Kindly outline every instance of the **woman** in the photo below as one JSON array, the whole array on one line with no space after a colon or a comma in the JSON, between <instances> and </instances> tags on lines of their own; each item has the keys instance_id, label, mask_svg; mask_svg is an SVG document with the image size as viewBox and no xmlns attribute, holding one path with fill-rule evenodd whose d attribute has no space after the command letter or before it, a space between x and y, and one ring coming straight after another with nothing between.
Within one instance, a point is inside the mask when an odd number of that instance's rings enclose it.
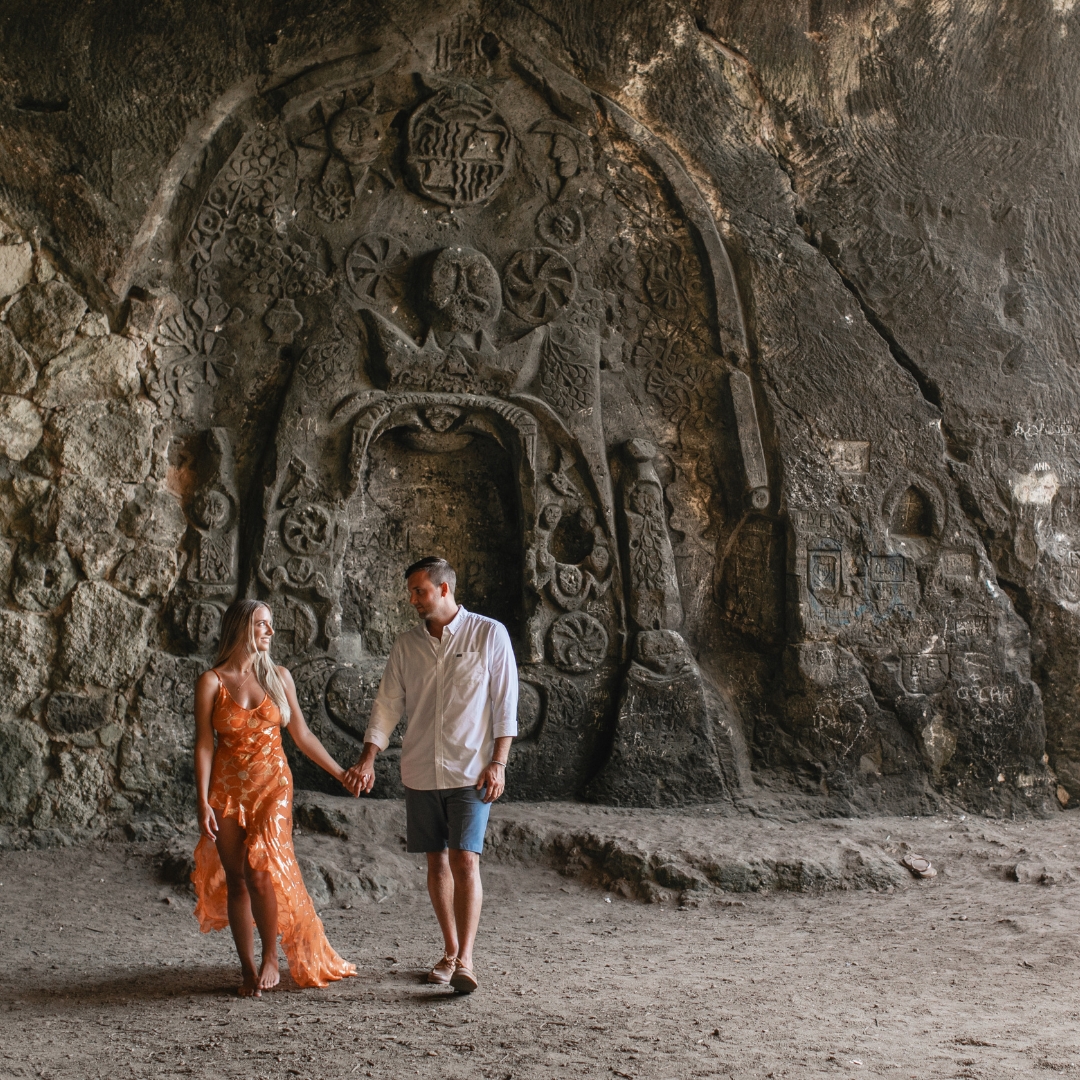
<instances>
[{"instance_id":1,"label":"woman","mask_svg":"<svg viewBox=\"0 0 1080 1080\"><path fill-rule=\"evenodd\" d=\"M358 795L358 781L350 780L306 725L289 670L274 665L269 657L273 632L271 611L264 602L239 599L224 612L217 664L197 679L195 695L195 766L201 834L195 853L196 914L203 932L230 926L244 974L239 996L257 996L280 983L276 943L279 931L291 974L299 986L319 986L355 974L355 966L342 960L330 946L303 882L291 841L292 777L282 748L281 728L286 726L299 750ZM263 943L261 965L255 965L253 920Z\"/></svg>"}]
</instances>

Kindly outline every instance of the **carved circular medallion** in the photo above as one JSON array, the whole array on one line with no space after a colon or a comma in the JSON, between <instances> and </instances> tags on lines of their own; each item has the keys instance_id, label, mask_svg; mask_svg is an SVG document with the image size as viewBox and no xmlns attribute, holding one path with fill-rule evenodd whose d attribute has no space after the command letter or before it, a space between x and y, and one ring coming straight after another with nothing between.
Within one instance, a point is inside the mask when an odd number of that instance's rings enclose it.
<instances>
[{"instance_id":1,"label":"carved circular medallion","mask_svg":"<svg viewBox=\"0 0 1080 1080\"><path fill-rule=\"evenodd\" d=\"M554 203L541 210L537 219L537 233L544 242L554 248L567 249L576 247L585 238L585 229L583 217L579 208L571 204Z\"/></svg>"},{"instance_id":2,"label":"carved circular medallion","mask_svg":"<svg viewBox=\"0 0 1080 1080\"><path fill-rule=\"evenodd\" d=\"M333 533L333 523L331 515L325 508L313 503L300 503L285 514L281 527L282 539L289 550L299 555L315 555L326 551L330 545Z\"/></svg>"},{"instance_id":3,"label":"carved circular medallion","mask_svg":"<svg viewBox=\"0 0 1080 1080\"><path fill-rule=\"evenodd\" d=\"M422 195L449 207L461 207L481 202L490 197L505 179L512 167L513 137L508 125L497 113L493 102L475 87L463 83L446 88L420 105L409 119L407 169L413 184Z\"/></svg>"},{"instance_id":4,"label":"carved circular medallion","mask_svg":"<svg viewBox=\"0 0 1080 1080\"><path fill-rule=\"evenodd\" d=\"M335 115L328 127L328 136L331 146L344 161L353 166L370 165L377 157L381 149L382 127L376 114L366 109L355 106L344 109Z\"/></svg>"},{"instance_id":5,"label":"carved circular medallion","mask_svg":"<svg viewBox=\"0 0 1080 1080\"><path fill-rule=\"evenodd\" d=\"M549 644L552 660L560 669L576 673L592 670L605 658L608 645L608 635L606 629L597 619L583 612L576 612L562 616L553 624L549 633Z\"/></svg>"},{"instance_id":6,"label":"carved circular medallion","mask_svg":"<svg viewBox=\"0 0 1080 1080\"><path fill-rule=\"evenodd\" d=\"M210 489L199 494L194 501L193 513L198 523L205 528L212 529L219 529L225 526L228 520L230 512L230 501L224 493L218 490Z\"/></svg>"},{"instance_id":7,"label":"carved circular medallion","mask_svg":"<svg viewBox=\"0 0 1080 1080\"><path fill-rule=\"evenodd\" d=\"M474 332L498 318L501 310L500 282L496 271L486 256L471 247L444 248L437 256L432 266L429 290L429 298L444 328L459 331Z\"/></svg>"},{"instance_id":8,"label":"carved circular medallion","mask_svg":"<svg viewBox=\"0 0 1080 1080\"><path fill-rule=\"evenodd\" d=\"M193 604L188 612L186 626L189 636L196 646L204 649L216 642L220 632L221 619L225 609L223 604L206 601L202 601Z\"/></svg>"},{"instance_id":9,"label":"carved circular medallion","mask_svg":"<svg viewBox=\"0 0 1080 1080\"><path fill-rule=\"evenodd\" d=\"M360 238L354 243L345 260L346 275L353 293L363 301L375 304L391 302L399 299L401 291L401 276L410 255L407 250L396 238L382 234L368 234Z\"/></svg>"},{"instance_id":10,"label":"carved circular medallion","mask_svg":"<svg viewBox=\"0 0 1080 1080\"><path fill-rule=\"evenodd\" d=\"M512 256L504 272L504 294L507 307L523 320L534 325L541 325L555 319L572 300L576 290L577 279L575 270L566 258L557 252L546 248L531 248L519 252Z\"/></svg>"}]
</instances>

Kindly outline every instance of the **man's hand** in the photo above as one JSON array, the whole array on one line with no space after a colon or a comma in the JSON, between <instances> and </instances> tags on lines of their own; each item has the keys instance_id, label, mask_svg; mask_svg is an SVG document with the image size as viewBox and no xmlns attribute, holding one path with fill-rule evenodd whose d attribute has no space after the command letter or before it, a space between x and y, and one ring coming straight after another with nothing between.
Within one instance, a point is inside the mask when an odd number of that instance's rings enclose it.
<instances>
[{"instance_id":1,"label":"man's hand","mask_svg":"<svg viewBox=\"0 0 1080 1080\"><path fill-rule=\"evenodd\" d=\"M358 762L346 772L344 783L351 791L355 783L356 794L370 792L373 788L375 780L374 767L374 762L378 749L373 743L367 743L363 754Z\"/></svg>"},{"instance_id":2,"label":"man's hand","mask_svg":"<svg viewBox=\"0 0 1080 1080\"><path fill-rule=\"evenodd\" d=\"M505 764L494 760L484 769L476 785L477 790L486 789L483 799L483 803L491 803L498 799L503 793L505 789Z\"/></svg>"}]
</instances>

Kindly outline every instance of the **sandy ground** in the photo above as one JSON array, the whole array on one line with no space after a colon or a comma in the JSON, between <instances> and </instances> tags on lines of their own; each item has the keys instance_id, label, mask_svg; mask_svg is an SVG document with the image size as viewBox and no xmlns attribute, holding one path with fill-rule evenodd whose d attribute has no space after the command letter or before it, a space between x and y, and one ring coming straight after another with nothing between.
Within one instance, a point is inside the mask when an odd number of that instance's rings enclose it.
<instances>
[{"instance_id":1,"label":"sandy ground","mask_svg":"<svg viewBox=\"0 0 1080 1080\"><path fill-rule=\"evenodd\" d=\"M729 825L682 814L667 819L682 838L740 829L743 849L772 843L781 827L792 847L842 843L921 849L941 869L938 878L874 890L685 894L685 903L631 900L520 859L485 863L486 905L477 957L480 990L464 999L421 981L441 950L417 859L388 851L398 882L380 902L358 895L355 903L330 897L322 912L332 944L360 967L360 976L321 990L282 989L253 1002L231 997L238 970L228 934L199 935L190 894L160 880L159 843L103 844L88 849L0 852L0 1078L164 1077L323 1078L371 1077L492 1078L496 1080L571 1077L819 1077L1010 1078L1080 1070L1077 934L1080 906L1076 852L1080 818L1066 813L1044 822L1006 822L954 817L786 823L741 817ZM346 864L349 840L304 832L296 844L304 859ZM611 828L663 837L664 818L622 811ZM498 809L506 816L529 816L521 806Z\"/></svg>"}]
</instances>

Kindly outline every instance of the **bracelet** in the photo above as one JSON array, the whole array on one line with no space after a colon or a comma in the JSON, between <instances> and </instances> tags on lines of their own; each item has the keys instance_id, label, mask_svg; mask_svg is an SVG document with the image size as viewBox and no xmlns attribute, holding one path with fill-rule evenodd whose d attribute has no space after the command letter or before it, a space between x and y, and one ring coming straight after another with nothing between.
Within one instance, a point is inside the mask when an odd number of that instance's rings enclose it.
<instances>
[{"instance_id":1,"label":"bracelet","mask_svg":"<svg viewBox=\"0 0 1080 1080\"><path fill-rule=\"evenodd\" d=\"M501 766L505 768L507 763L502 761L493 760L489 763L492 765L497 765Z\"/></svg>"}]
</instances>

